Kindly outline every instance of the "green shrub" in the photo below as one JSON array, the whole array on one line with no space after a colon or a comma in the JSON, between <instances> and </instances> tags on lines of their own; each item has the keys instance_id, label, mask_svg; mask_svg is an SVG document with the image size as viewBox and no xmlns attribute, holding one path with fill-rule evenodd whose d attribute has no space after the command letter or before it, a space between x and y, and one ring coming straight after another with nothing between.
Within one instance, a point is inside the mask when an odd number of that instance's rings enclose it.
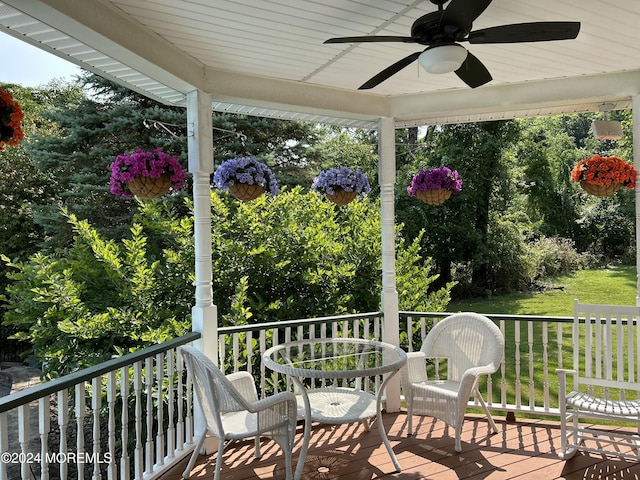
<instances>
[{"instance_id":1,"label":"green shrub","mask_svg":"<svg viewBox=\"0 0 640 480\"><path fill-rule=\"evenodd\" d=\"M129 237L117 242L105 239L86 222L66 214L75 235L73 248L47 255L37 253L22 263L3 257L10 271L11 284L7 290L5 323L19 328L18 337L31 342L31 355L49 377L65 374L127 352L183 334L191 329L190 311L194 294L193 216L182 216L161 200L141 203ZM313 192L304 194L297 188L270 199L265 197L249 203L239 203L227 194L211 193L212 221L213 302L218 306L221 324L228 325L380 310L381 280L381 232L379 212L368 200L357 201L346 207L336 207ZM418 239L406 247L402 241L397 246L397 283L401 308L411 310L444 311L450 298L449 287L428 294L429 285L433 280L428 261L421 260Z\"/></svg>"},{"instance_id":2,"label":"green shrub","mask_svg":"<svg viewBox=\"0 0 640 480\"><path fill-rule=\"evenodd\" d=\"M555 277L561 275L565 275L581 268L587 263L587 259L576 251L574 244L570 239L559 237L541 237L530 245L529 250L534 266L534 274L532 280L543 278Z\"/></svg>"}]
</instances>

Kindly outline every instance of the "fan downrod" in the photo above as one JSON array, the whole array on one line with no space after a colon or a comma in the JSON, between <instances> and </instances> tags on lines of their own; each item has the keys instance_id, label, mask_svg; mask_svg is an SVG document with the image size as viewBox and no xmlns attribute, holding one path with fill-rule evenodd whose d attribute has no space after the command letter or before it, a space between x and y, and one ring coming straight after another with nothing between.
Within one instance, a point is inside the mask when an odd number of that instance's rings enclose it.
<instances>
[{"instance_id":1,"label":"fan downrod","mask_svg":"<svg viewBox=\"0 0 640 480\"><path fill-rule=\"evenodd\" d=\"M433 4L437 5L439 10L441 10L443 9L443 5L449 1L450 0L430 0Z\"/></svg>"}]
</instances>

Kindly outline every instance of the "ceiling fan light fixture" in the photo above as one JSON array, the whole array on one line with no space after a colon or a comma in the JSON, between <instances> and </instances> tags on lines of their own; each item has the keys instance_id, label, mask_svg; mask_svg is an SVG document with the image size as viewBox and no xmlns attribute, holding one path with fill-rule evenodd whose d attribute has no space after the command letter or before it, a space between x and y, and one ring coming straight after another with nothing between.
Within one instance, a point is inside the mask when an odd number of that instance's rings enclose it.
<instances>
[{"instance_id":1,"label":"ceiling fan light fixture","mask_svg":"<svg viewBox=\"0 0 640 480\"><path fill-rule=\"evenodd\" d=\"M453 72L459 69L467 57L467 50L463 47L457 44L447 44L428 48L420 54L418 60L420 64L427 72L435 74L441 74Z\"/></svg>"}]
</instances>

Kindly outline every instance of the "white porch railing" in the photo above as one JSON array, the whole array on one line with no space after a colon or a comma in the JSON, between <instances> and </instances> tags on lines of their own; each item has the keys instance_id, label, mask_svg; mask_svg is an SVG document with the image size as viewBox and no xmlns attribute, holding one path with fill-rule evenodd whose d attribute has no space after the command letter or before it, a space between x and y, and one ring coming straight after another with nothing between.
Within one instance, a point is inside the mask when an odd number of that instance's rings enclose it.
<instances>
[{"instance_id":1,"label":"white porch railing","mask_svg":"<svg viewBox=\"0 0 640 480\"><path fill-rule=\"evenodd\" d=\"M48 479L50 470L60 478L85 478L85 473L95 479L126 479L147 480L156 478L188 454L193 447L193 394L180 357L176 354L178 346L193 342L201 334L193 333L188 335L0 399L0 480L41 478ZM490 409L510 414L558 415L557 368L570 366L572 361L571 318L503 315L488 315L498 324L505 336L505 360L500 370L483 383L482 391ZM262 393L267 394L282 387L282 380L262 367L261 354L268 348L279 343L308 338L343 337L382 339L384 324L381 312L284 321L219 328L219 363L225 372L248 370L252 372ZM449 314L445 313L400 312L400 346L407 351L417 350L432 324ZM435 378L444 366L435 364L431 373Z\"/></svg>"},{"instance_id":2,"label":"white porch railing","mask_svg":"<svg viewBox=\"0 0 640 480\"><path fill-rule=\"evenodd\" d=\"M176 348L200 338L199 332L187 335L60 378L0 399L0 480L30 479L37 478L83 479L90 475L93 480L133 478L143 480L156 478L193 449L193 391Z\"/></svg>"},{"instance_id":3,"label":"white porch railing","mask_svg":"<svg viewBox=\"0 0 640 480\"><path fill-rule=\"evenodd\" d=\"M499 372L488 378L482 386L483 396L492 410L524 414L559 415L556 368L565 368L572 363L571 330L572 317L525 316L515 315L486 315L497 323L505 336L505 359ZM363 338L381 340L384 326L381 311L364 314L285 321L243 326L225 327L219 329L219 364L228 372L251 368L263 393L267 394L278 388L277 377L270 372L266 372L261 364L261 352L274 345L294 340L327 336ZM400 312L400 346L408 352L420 348L422 340L433 324L450 313ZM445 365L435 364L430 375L435 378L444 370Z\"/></svg>"}]
</instances>

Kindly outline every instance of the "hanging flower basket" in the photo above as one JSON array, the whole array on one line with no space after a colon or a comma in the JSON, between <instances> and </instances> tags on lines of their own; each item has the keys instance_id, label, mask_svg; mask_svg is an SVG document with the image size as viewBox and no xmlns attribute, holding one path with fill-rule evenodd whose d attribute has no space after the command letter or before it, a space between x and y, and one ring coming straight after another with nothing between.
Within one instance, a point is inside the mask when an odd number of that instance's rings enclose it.
<instances>
[{"instance_id":1,"label":"hanging flower basket","mask_svg":"<svg viewBox=\"0 0 640 480\"><path fill-rule=\"evenodd\" d=\"M23 140L24 134L21 126L21 122L24 116L23 112L20 106L14 99L12 94L0 88L0 152L4 149L5 145L16 146Z\"/></svg>"},{"instance_id":2,"label":"hanging flower basket","mask_svg":"<svg viewBox=\"0 0 640 480\"><path fill-rule=\"evenodd\" d=\"M582 188L589 194L600 197L605 197L613 195L624 186L630 189L634 189L636 181L636 171L632 165L617 157L603 157L597 154L592 157L580 161L573 169L571 173L571 180L579 183Z\"/></svg>"},{"instance_id":3,"label":"hanging flower basket","mask_svg":"<svg viewBox=\"0 0 640 480\"><path fill-rule=\"evenodd\" d=\"M362 198L371 190L369 182L365 174L360 169L352 170L344 166L337 168L333 168L320 172L316 177L312 185L312 190L320 194L324 194L327 199L333 203L340 206L346 205L353 201L357 197Z\"/></svg>"},{"instance_id":4,"label":"hanging flower basket","mask_svg":"<svg viewBox=\"0 0 640 480\"><path fill-rule=\"evenodd\" d=\"M223 190L227 190L236 198L243 201L250 201L256 199L264 193L274 196L278 194L278 189L275 176L271 170L264 164L251 157L243 157L229 159L224 162L216 169L213 180L214 184L219 188Z\"/></svg>"},{"instance_id":5,"label":"hanging flower basket","mask_svg":"<svg viewBox=\"0 0 640 480\"><path fill-rule=\"evenodd\" d=\"M127 183L127 187L132 194L138 197L147 199L158 198L168 193L171 186L171 177L165 174L157 178L139 176Z\"/></svg>"},{"instance_id":6,"label":"hanging flower basket","mask_svg":"<svg viewBox=\"0 0 640 480\"><path fill-rule=\"evenodd\" d=\"M426 190L417 192L415 196L420 200L430 205L439 205L443 203L450 198L452 194L451 190L441 189L430 189Z\"/></svg>"},{"instance_id":7,"label":"hanging flower basket","mask_svg":"<svg viewBox=\"0 0 640 480\"><path fill-rule=\"evenodd\" d=\"M131 154L119 155L111 165L112 172L110 181L112 194L128 198L138 197L148 199L157 198L171 191L175 191L183 187L186 175L176 157L165 153L159 148L153 151L143 151L139 149Z\"/></svg>"},{"instance_id":8,"label":"hanging flower basket","mask_svg":"<svg viewBox=\"0 0 640 480\"><path fill-rule=\"evenodd\" d=\"M228 189L230 194L234 196L237 199L243 201L250 201L255 199L264 194L264 188L260 185L253 185L241 183L235 183L232 185L230 185Z\"/></svg>"},{"instance_id":9,"label":"hanging flower basket","mask_svg":"<svg viewBox=\"0 0 640 480\"><path fill-rule=\"evenodd\" d=\"M337 205L341 206L346 205L350 203L357 197L358 193L354 191L348 192L343 189L336 189L335 194L331 194L327 193L325 195L328 200Z\"/></svg>"},{"instance_id":10,"label":"hanging flower basket","mask_svg":"<svg viewBox=\"0 0 640 480\"><path fill-rule=\"evenodd\" d=\"M592 195L599 197L604 197L611 196L615 193L622 188L623 184L618 182L612 183L605 185L599 185L590 183L585 180L581 180L580 185L586 192Z\"/></svg>"},{"instance_id":11,"label":"hanging flower basket","mask_svg":"<svg viewBox=\"0 0 640 480\"><path fill-rule=\"evenodd\" d=\"M458 172L452 170L447 167L441 167L439 168L422 170L412 178L411 184L406 188L409 195L415 197L424 202L431 205L440 205L450 198L452 194L458 194L461 190L462 184L462 180L458 178Z\"/></svg>"}]
</instances>

